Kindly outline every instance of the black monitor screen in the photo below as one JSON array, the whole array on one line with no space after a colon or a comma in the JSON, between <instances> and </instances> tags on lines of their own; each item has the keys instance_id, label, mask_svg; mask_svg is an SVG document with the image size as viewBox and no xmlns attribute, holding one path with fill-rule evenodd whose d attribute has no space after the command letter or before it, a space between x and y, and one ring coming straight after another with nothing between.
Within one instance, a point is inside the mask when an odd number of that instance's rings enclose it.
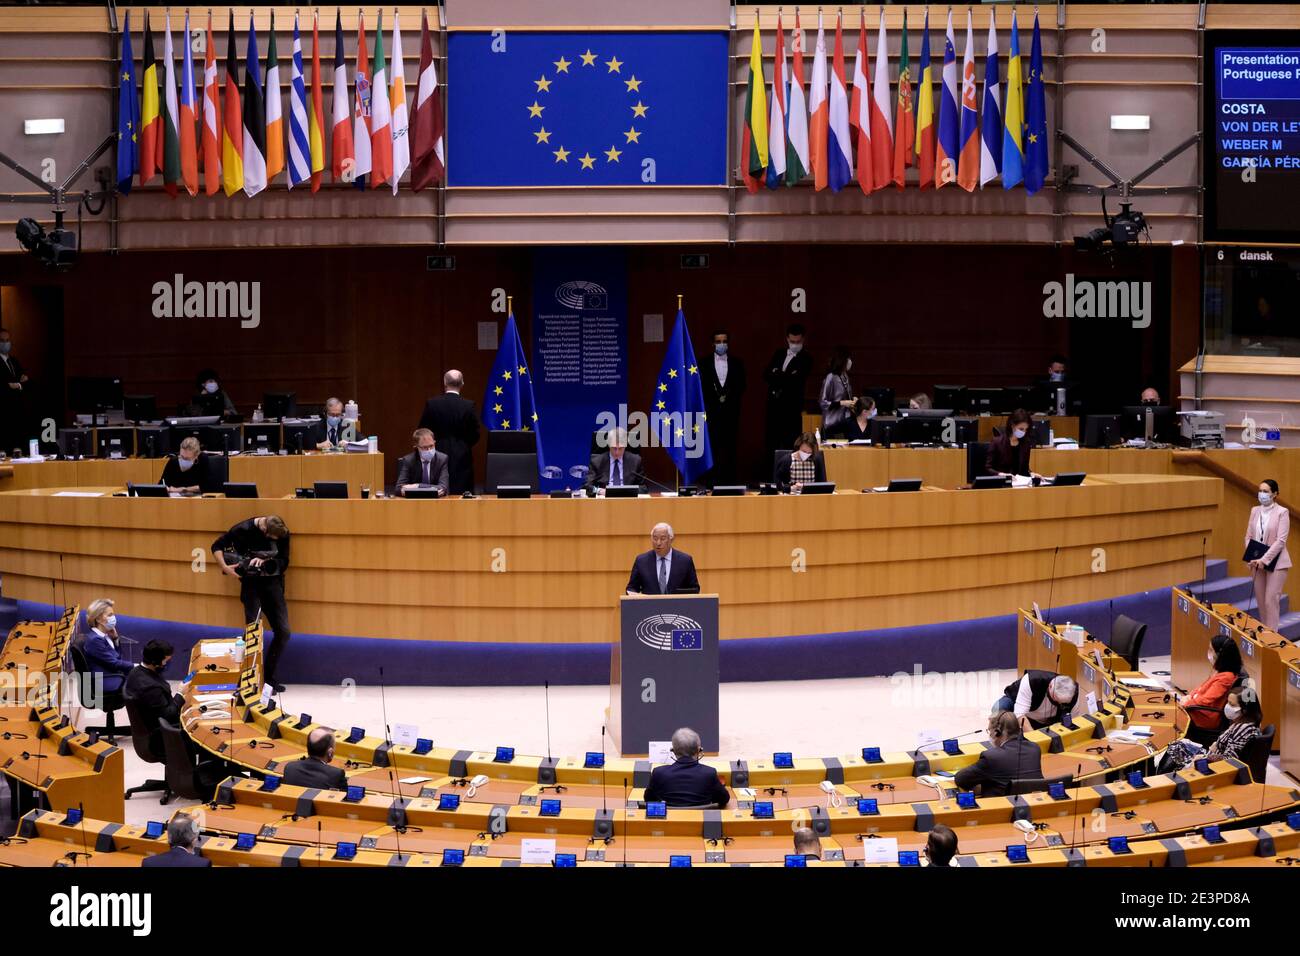
<instances>
[{"instance_id":1,"label":"black monitor screen","mask_svg":"<svg viewBox=\"0 0 1300 956\"><path fill-rule=\"evenodd\" d=\"M123 407L123 391L121 379L108 377L69 377L68 382L68 402L74 413L91 413Z\"/></svg>"}]
</instances>

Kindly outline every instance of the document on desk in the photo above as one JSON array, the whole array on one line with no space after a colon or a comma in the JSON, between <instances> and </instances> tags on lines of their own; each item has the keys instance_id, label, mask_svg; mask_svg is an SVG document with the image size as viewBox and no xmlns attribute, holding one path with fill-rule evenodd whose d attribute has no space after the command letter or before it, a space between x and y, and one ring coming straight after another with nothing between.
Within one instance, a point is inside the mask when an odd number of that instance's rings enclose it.
<instances>
[{"instance_id":1,"label":"document on desk","mask_svg":"<svg viewBox=\"0 0 1300 956\"><path fill-rule=\"evenodd\" d=\"M648 741L648 761L652 764L671 764L676 761L671 751L671 741Z\"/></svg>"},{"instance_id":2,"label":"document on desk","mask_svg":"<svg viewBox=\"0 0 1300 956\"><path fill-rule=\"evenodd\" d=\"M418 737L418 725L403 723L398 722L394 724L393 743L398 745L413 746L417 743Z\"/></svg>"},{"instance_id":3,"label":"document on desk","mask_svg":"<svg viewBox=\"0 0 1300 956\"><path fill-rule=\"evenodd\" d=\"M898 838L863 839L864 857L864 862L868 864L876 863L893 864L898 863Z\"/></svg>"},{"instance_id":4,"label":"document on desk","mask_svg":"<svg viewBox=\"0 0 1300 956\"><path fill-rule=\"evenodd\" d=\"M549 865L554 862L556 843L555 839L522 839L521 844L521 864L538 864Z\"/></svg>"},{"instance_id":5,"label":"document on desk","mask_svg":"<svg viewBox=\"0 0 1300 956\"><path fill-rule=\"evenodd\" d=\"M202 657L222 657L231 654L235 648L235 642L205 642L202 646Z\"/></svg>"},{"instance_id":6,"label":"document on desk","mask_svg":"<svg viewBox=\"0 0 1300 956\"><path fill-rule=\"evenodd\" d=\"M917 739L917 751L922 751L926 749L936 747L944 738L943 731L934 729L927 729L918 732Z\"/></svg>"},{"instance_id":7,"label":"document on desk","mask_svg":"<svg viewBox=\"0 0 1300 956\"><path fill-rule=\"evenodd\" d=\"M1135 678L1125 677L1120 679L1120 683L1125 686L1153 690L1164 690L1164 685L1157 680L1146 678Z\"/></svg>"},{"instance_id":8,"label":"document on desk","mask_svg":"<svg viewBox=\"0 0 1300 956\"><path fill-rule=\"evenodd\" d=\"M102 497L103 493L99 492L79 491L61 491L53 493L52 497Z\"/></svg>"},{"instance_id":9,"label":"document on desk","mask_svg":"<svg viewBox=\"0 0 1300 956\"><path fill-rule=\"evenodd\" d=\"M1012 475L1012 487L1017 488L1032 487L1032 479L1030 476L1016 475Z\"/></svg>"}]
</instances>

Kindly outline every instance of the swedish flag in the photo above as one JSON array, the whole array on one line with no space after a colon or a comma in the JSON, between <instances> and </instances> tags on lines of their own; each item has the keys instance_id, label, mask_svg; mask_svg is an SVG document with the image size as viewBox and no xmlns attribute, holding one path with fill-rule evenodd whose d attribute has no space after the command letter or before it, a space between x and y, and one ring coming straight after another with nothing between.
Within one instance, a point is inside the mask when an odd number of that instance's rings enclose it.
<instances>
[{"instance_id":1,"label":"swedish flag","mask_svg":"<svg viewBox=\"0 0 1300 956\"><path fill-rule=\"evenodd\" d=\"M680 307L656 384L650 412L651 429L659 443L668 450L669 455L686 483L692 483L713 467L701 379L683 312Z\"/></svg>"},{"instance_id":2,"label":"swedish flag","mask_svg":"<svg viewBox=\"0 0 1300 956\"><path fill-rule=\"evenodd\" d=\"M539 471L545 466L539 421L525 349L519 336L515 319L511 311L508 318L487 385L482 406L482 420L489 430L528 431L536 433L536 445Z\"/></svg>"}]
</instances>

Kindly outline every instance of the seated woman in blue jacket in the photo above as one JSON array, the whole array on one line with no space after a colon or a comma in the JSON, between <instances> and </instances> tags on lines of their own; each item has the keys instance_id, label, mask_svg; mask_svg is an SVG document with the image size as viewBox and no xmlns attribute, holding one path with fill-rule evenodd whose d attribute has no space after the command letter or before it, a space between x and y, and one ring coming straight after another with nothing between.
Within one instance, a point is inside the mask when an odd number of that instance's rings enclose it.
<instances>
[{"instance_id":1,"label":"seated woman in blue jacket","mask_svg":"<svg viewBox=\"0 0 1300 956\"><path fill-rule=\"evenodd\" d=\"M92 602L87 609L86 616L89 629L83 640L82 648L90 673L103 674L103 690L109 693L119 691L127 675L134 665L121 657L119 650L119 636L116 626L115 605L111 599L100 598Z\"/></svg>"}]
</instances>

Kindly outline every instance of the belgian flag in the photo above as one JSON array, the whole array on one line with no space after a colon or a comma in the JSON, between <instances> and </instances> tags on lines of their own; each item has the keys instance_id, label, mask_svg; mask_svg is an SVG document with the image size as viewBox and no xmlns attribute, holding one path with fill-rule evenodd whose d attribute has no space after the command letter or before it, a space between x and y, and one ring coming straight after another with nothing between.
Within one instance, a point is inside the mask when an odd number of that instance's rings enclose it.
<instances>
[{"instance_id":1,"label":"belgian flag","mask_svg":"<svg viewBox=\"0 0 1300 956\"><path fill-rule=\"evenodd\" d=\"M142 96L140 150L140 184L145 184L161 169L163 157L162 126L159 108L159 81L148 11L146 9L146 23L144 39L144 66L142 78Z\"/></svg>"}]
</instances>

